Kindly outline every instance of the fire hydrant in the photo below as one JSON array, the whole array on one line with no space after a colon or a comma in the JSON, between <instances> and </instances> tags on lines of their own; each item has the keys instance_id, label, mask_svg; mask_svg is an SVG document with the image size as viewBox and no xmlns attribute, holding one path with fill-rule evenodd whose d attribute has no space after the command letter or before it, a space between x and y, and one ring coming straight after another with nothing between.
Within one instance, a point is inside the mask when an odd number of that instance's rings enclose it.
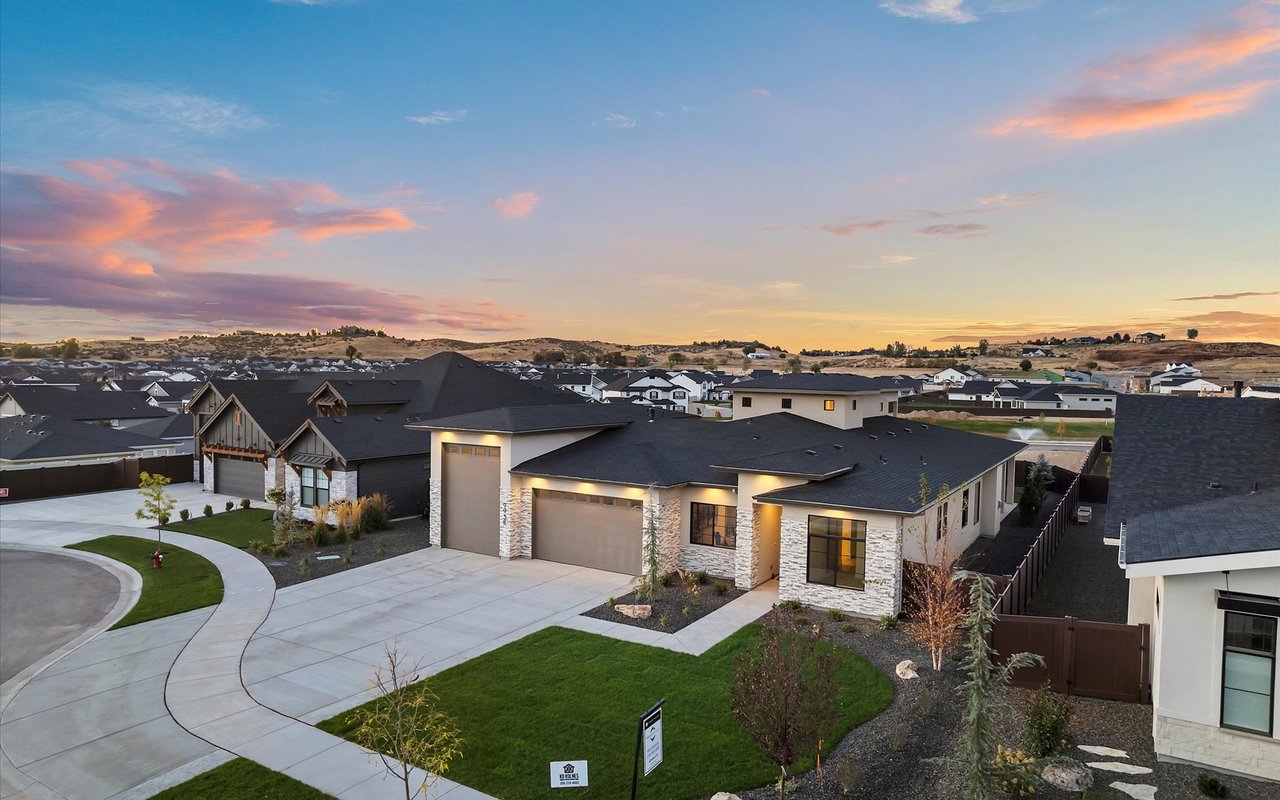
<instances>
[{"instance_id":1,"label":"fire hydrant","mask_svg":"<svg viewBox=\"0 0 1280 800\"><path fill-rule=\"evenodd\" d=\"M153 568L160 569L163 567L163 560L164 556L158 548L152 553L151 557L153 564Z\"/></svg>"}]
</instances>

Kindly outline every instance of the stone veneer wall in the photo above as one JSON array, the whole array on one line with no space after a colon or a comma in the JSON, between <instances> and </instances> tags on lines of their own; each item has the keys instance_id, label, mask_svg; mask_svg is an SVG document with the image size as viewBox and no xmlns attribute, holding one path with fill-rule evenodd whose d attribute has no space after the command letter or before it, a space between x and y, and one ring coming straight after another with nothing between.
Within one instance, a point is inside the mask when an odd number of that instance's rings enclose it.
<instances>
[{"instance_id":1,"label":"stone veneer wall","mask_svg":"<svg viewBox=\"0 0 1280 800\"><path fill-rule=\"evenodd\" d=\"M203 490L207 492L214 492L215 488L214 460L212 455L202 455L203 465Z\"/></svg>"},{"instance_id":2,"label":"stone veneer wall","mask_svg":"<svg viewBox=\"0 0 1280 800\"><path fill-rule=\"evenodd\" d=\"M732 549L693 544L689 542L681 542L680 559L680 568L687 571L695 571L704 570L711 575L732 580L736 579L736 550Z\"/></svg>"},{"instance_id":3,"label":"stone veneer wall","mask_svg":"<svg viewBox=\"0 0 1280 800\"><path fill-rule=\"evenodd\" d=\"M499 556L504 559L532 557L533 490L529 488L512 489L502 488L500 494Z\"/></svg>"},{"instance_id":4,"label":"stone veneer wall","mask_svg":"<svg viewBox=\"0 0 1280 800\"><path fill-rule=\"evenodd\" d=\"M808 531L806 521L783 518L781 524L781 549L779 585L780 600L795 600L818 607L831 608L866 617L877 617L888 614L896 615L900 611L901 575L901 539L898 529L868 529L866 536L865 590L857 590L807 583Z\"/></svg>"},{"instance_id":5,"label":"stone veneer wall","mask_svg":"<svg viewBox=\"0 0 1280 800\"><path fill-rule=\"evenodd\" d=\"M264 486L263 495L282 483L283 473L281 467L284 461L274 456L268 456L265 463L264 478Z\"/></svg>"},{"instance_id":6,"label":"stone veneer wall","mask_svg":"<svg viewBox=\"0 0 1280 800\"><path fill-rule=\"evenodd\" d=\"M1231 731L1218 727L1157 715L1153 721L1155 749L1161 760L1182 761L1280 782L1280 740Z\"/></svg>"},{"instance_id":7,"label":"stone veneer wall","mask_svg":"<svg viewBox=\"0 0 1280 800\"><path fill-rule=\"evenodd\" d=\"M442 496L442 484L440 478L435 475L434 471L429 480L429 541L432 547L442 547L442 518L441 514Z\"/></svg>"},{"instance_id":8,"label":"stone veneer wall","mask_svg":"<svg viewBox=\"0 0 1280 800\"><path fill-rule=\"evenodd\" d=\"M755 577L759 561L759 541L755 534L759 527L761 512L759 508L754 506L739 506L736 525L737 545L734 555L734 568L733 575L736 587L743 590L749 590L755 586ZM785 549L785 540L782 545Z\"/></svg>"},{"instance_id":9,"label":"stone veneer wall","mask_svg":"<svg viewBox=\"0 0 1280 800\"><path fill-rule=\"evenodd\" d=\"M344 471L334 470L330 473L329 490L330 502L341 500L353 500L358 499L358 472L354 470Z\"/></svg>"},{"instance_id":10,"label":"stone veneer wall","mask_svg":"<svg viewBox=\"0 0 1280 800\"><path fill-rule=\"evenodd\" d=\"M657 529L660 571L669 571L678 567L680 562L681 513L682 499L677 491L675 498L660 499L662 492L650 491L644 506L642 537L646 536L650 517L655 524ZM643 570L643 563L637 567Z\"/></svg>"}]
</instances>

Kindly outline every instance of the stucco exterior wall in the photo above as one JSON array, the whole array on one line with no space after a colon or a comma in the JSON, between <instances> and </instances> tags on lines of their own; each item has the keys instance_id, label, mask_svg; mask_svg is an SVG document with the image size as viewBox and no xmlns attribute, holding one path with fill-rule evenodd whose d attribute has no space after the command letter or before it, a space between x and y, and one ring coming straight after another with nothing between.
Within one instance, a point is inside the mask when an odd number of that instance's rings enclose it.
<instances>
[{"instance_id":1,"label":"stucco exterior wall","mask_svg":"<svg viewBox=\"0 0 1280 800\"><path fill-rule=\"evenodd\" d=\"M1000 465L970 483L955 488L945 497L934 501L923 513L903 519L903 559L924 564L926 549L937 556L936 525L944 501L946 505L951 555L959 556L981 535L993 536L997 531L1000 522L997 507ZM964 491L966 487L970 490L968 524L964 526ZM942 487L933 487L937 492Z\"/></svg>"},{"instance_id":2,"label":"stucco exterior wall","mask_svg":"<svg viewBox=\"0 0 1280 800\"><path fill-rule=\"evenodd\" d=\"M902 558L902 536L898 518L893 515L851 512L839 510L783 505L781 524L781 560L779 578L779 597L783 600L797 600L806 604L835 609L865 617L896 615L901 610ZM866 542L865 589L859 590L809 583L807 579L808 517L810 515L865 520L867 524Z\"/></svg>"},{"instance_id":3,"label":"stucco exterior wall","mask_svg":"<svg viewBox=\"0 0 1280 800\"><path fill-rule=\"evenodd\" d=\"M734 419L742 419L780 412L790 413L846 430L861 427L863 420L869 417L889 415L890 402L897 402L897 392L854 394L834 392L830 394L775 391L748 390L744 389L734 390L732 407ZM823 407L826 400L833 400L834 408L829 411ZM784 409L781 402L785 398L791 400L791 409ZM743 407L743 398L751 397L751 407Z\"/></svg>"},{"instance_id":4,"label":"stucco exterior wall","mask_svg":"<svg viewBox=\"0 0 1280 800\"><path fill-rule=\"evenodd\" d=\"M737 587L744 590L752 588L761 582L760 568L760 539L757 535L759 515L754 506L754 497L778 489L806 483L806 479L748 473L738 473L738 486L737 547L735 552L733 576Z\"/></svg>"}]
</instances>

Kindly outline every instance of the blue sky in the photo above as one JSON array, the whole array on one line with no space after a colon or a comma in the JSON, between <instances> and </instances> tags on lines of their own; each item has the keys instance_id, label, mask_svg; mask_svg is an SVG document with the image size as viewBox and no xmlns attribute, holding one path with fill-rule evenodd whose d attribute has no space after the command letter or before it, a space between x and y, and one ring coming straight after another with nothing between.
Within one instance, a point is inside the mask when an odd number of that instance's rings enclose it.
<instances>
[{"instance_id":1,"label":"blue sky","mask_svg":"<svg viewBox=\"0 0 1280 800\"><path fill-rule=\"evenodd\" d=\"M795 347L964 341L1060 331L1200 328L1203 338L1280 340L1280 118L1276 105L1280 7L1273 3L1004 2L794 3L403 2L43 3L14 1L0 9L0 157L4 170L0 333L6 340L366 324L402 335L494 339L549 335L632 342L754 337Z\"/></svg>"}]
</instances>

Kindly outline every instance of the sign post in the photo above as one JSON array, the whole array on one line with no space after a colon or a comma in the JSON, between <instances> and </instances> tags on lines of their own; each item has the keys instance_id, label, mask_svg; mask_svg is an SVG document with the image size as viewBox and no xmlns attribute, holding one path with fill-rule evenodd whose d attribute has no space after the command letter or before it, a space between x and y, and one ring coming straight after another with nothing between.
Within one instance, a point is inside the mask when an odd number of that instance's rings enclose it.
<instances>
[{"instance_id":1,"label":"sign post","mask_svg":"<svg viewBox=\"0 0 1280 800\"><path fill-rule=\"evenodd\" d=\"M665 699L661 699L640 716L637 732L631 799L636 800L641 759L643 757L645 777L651 773L663 760L662 707Z\"/></svg>"}]
</instances>

